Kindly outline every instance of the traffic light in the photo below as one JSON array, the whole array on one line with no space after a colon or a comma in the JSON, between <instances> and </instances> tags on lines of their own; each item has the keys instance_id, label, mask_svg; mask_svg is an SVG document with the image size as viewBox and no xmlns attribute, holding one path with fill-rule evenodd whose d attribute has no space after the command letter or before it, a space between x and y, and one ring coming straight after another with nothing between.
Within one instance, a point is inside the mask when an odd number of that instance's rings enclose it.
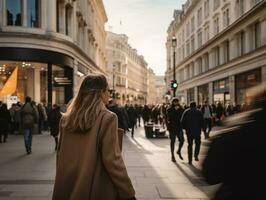
<instances>
[{"instance_id":1,"label":"traffic light","mask_svg":"<svg viewBox=\"0 0 266 200\"><path fill-rule=\"evenodd\" d=\"M173 89L177 89L178 85L176 80L172 80L171 83L171 88Z\"/></svg>"}]
</instances>

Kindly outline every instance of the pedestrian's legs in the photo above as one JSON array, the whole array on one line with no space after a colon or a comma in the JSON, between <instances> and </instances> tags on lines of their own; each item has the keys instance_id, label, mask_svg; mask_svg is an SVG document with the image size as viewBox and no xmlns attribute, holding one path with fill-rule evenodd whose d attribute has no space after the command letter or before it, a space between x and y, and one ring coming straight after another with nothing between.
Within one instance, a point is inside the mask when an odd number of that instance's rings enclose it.
<instances>
[{"instance_id":1,"label":"pedestrian's legs","mask_svg":"<svg viewBox=\"0 0 266 200\"><path fill-rule=\"evenodd\" d=\"M58 136L54 136L55 144L55 152L57 150L58 146Z\"/></svg>"},{"instance_id":2,"label":"pedestrian's legs","mask_svg":"<svg viewBox=\"0 0 266 200\"><path fill-rule=\"evenodd\" d=\"M208 133L207 131L208 138L212 129L212 120L210 117L207 122L208 126Z\"/></svg>"},{"instance_id":3,"label":"pedestrian's legs","mask_svg":"<svg viewBox=\"0 0 266 200\"><path fill-rule=\"evenodd\" d=\"M177 153L179 156L181 160L183 160L182 153L181 155L181 150L183 146L184 142L184 136L182 128L181 130L179 130L177 135L179 142L179 146L177 152Z\"/></svg>"},{"instance_id":4,"label":"pedestrian's legs","mask_svg":"<svg viewBox=\"0 0 266 200\"><path fill-rule=\"evenodd\" d=\"M196 136L194 137L195 141L195 149L194 156L196 161L198 161L198 157L200 150L201 141L201 137L200 136Z\"/></svg>"},{"instance_id":5,"label":"pedestrian's legs","mask_svg":"<svg viewBox=\"0 0 266 200\"><path fill-rule=\"evenodd\" d=\"M2 143L2 133L0 133L0 143Z\"/></svg>"},{"instance_id":6,"label":"pedestrian's legs","mask_svg":"<svg viewBox=\"0 0 266 200\"><path fill-rule=\"evenodd\" d=\"M131 135L133 139L134 136L134 127L135 125L132 126Z\"/></svg>"},{"instance_id":7,"label":"pedestrian's legs","mask_svg":"<svg viewBox=\"0 0 266 200\"><path fill-rule=\"evenodd\" d=\"M29 148L31 154L32 148L32 135L33 131L34 130L30 129L29 140Z\"/></svg>"},{"instance_id":8,"label":"pedestrian's legs","mask_svg":"<svg viewBox=\"0 0 266 200\"><path fill-rule=\"evenodd\" d=\"M204 124L203 128L205 139L209 138L208 137L207 130L208 119L204 118Z\"/></svg>"},{"instance_id":9,"label":"pedestrian's legs","mask_svg":"<svg viewBox=\"0 0 266 200\"><path fill-rule=\"evenodd\" d=\"M192 157L193 143L193 137L191 136L187 136L188 142L188 158L189 164L192 164Z\"/></svg>"},{"instance_id":10,"label":"pedestrian's legs","mask_svg":"<svg viewBox=\"0 0 266 200\"><path fill-rule=\"evenodd\" d=\"M169 132L170 134L170 147L172 159L173 162L175 162L175 157L174 153L175 145L176 137L176 133L173 131Z\"/></svg>"},{"instance_id":11,"label":"pedestrian's legs","mask_svg":"<svg viewBox=\"0 0 266 200\"><path fill-rule=\"evenodd\" d=\"M29 155L30 150L29 147L30 140L29 142L30 138L29 140L30 133L30 129L24 129L24 139L26 151Z\"/></svg>"},{"instance_id":12,"label":"pedestrian's legs","mask_svg":"<svg viewBox=\"0 0 266 200\"><path fill-rule=\"evenodd\" d=\"M6 143L8 135L8 132L6 130L4 133L4 137L3 142Z\"/></svg>"}]
</instances>

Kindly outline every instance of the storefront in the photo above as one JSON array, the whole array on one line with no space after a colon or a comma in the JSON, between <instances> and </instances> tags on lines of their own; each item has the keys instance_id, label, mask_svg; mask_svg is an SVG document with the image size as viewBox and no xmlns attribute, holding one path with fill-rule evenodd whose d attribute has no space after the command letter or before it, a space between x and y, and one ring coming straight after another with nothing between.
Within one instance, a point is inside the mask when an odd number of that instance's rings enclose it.
<instances>
[{"instance_id":1,"label":"storefront","mask_svg":"<svg viewBox=\"0 0 266 200\"><path fill-rule=\"evenodd\" d=\"M209 85L207 84L203 85L202 85L198 87L198 103L199 105L203 105L205 103L203 102L209 99Z\"/></svg>"},{"instance_id":2,"label":"storefront","mask_svg":"<svg viewBox=\"0 0 266 200\"><path fill-rule=\"evenodd\" d=\"M258 85L261 83L262 76L261 73L261 68L257 68L259 69L254 70L244 73L240 74L235 77L236 93L236 102L238 105L242 105L245 104L249 105L251 100L253 97L248 91L248 89Z\"/></svg>"},{"instance_id":3,"label":"storefront","mask_svg":"<svg viewBox=\"0 0 266 200\"><path fill-rule=\"evenodd\" d=\"M43 103L45 104L50 103L63 104L68 102L73 97L73 59L63 54L55 52L35 49L17 48L0 48L0 100L8 103L12 99L16 99L16 101L24 102L25 97L29 96L38 103Z\"/></svg>"},{"instance_id":4,"label":"storefront","mask_svg":"<svg viewBox=\"0 0 266 200\"><path fill-rule=\"evenodd\" d=\"M230 100L229 85L229 78L224 78L226 79L223 79L213 82L213 101L215 104L219 102L223 104L224 105L230 102L231 98Z\"/></svg>"},{"instance_id":5,"label":"storefront","mask_svg":"<svg viewBox=\"0 0 266 200\"><path fill-rule=\"evenodd\" d=\"M195 101L195 89L193 88L191 88L187 90L187 101L188 105L191 103L189 102Z\"/></svg>"}]
</instances>

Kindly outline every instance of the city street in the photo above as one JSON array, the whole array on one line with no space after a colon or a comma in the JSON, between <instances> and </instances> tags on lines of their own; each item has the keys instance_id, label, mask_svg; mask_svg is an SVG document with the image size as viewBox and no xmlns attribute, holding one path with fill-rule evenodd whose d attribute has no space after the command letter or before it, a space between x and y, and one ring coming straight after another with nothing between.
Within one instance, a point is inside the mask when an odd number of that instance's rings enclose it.
<instances>
[{"instance_id":1,"label":"city street","mask_svg":"<svg viewBox=\"0 0 266 200\"><path fill-rule=\"evenodd\" d=\"M131 138L129 133L124 137L123 148L123 156L130 176L136 190L136 195L137 199L145 200L168 199L191 199L195 200L204 199L208 199L215 187L207 185L200 174L200 163L193 162L193 167L187 164L186 143L183 148L183 154L184 160L182 161L176 156L177 160L176 164L170 161L169 139L146 139L144 135L144 129L142 127L136 129L135 139ZM10 136L8 142L0 145L0 200L45 200L51 199L53 187L55 171L55 156L53 138L48 133L41 135L34 135L33 140L33 153L30 155L26 155L22 136ZM207 141L203 139L200 160L202 161L207 148Z\"/></svg>"}]
</instances>

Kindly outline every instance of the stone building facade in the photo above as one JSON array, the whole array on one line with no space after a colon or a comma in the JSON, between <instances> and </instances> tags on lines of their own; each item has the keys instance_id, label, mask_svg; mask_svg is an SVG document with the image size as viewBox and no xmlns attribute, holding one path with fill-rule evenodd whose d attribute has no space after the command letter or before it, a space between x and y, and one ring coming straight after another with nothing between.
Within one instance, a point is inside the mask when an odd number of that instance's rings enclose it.
<instances>
[{"instance_id":1,"label":"stone building facade","mask_svg":"<svg viewBox=\"0 0 266 200\"><path fill-rule=\"evenodd\" d=\"M37 102L62 104L69 101L78 88L83 76L89 73L101 73L106 74L106 68L107 64L105 47L106 35L104 26L107 21L105 9L102 0L3 0L0 3L0 66L1 70L0 75L0 91L4 86L6 81L15 69L18 68L18 80L16 92L12 94L4 95L0 97L4 101L8 99L8 96L15 96L20 101L24 101L25 96L30 96Z\"/></svg>"},{"instance_id":2,"label":"stone building facade","mask_svg":"<svg viewBox=\"0 0 266 200\"><path fill-rule=\"evenodd\" d=\"M159 104L167 102L166 90L165 85L165 77L163 76L157 76L155 77L156 79L155 83L156 91L156 104Z\"/></svg>"},{"instance_id":3,"label":"stone building facade","mask_svg":"<svg viewBox=\"0 0 266 200\"><path fill-rule=\"evenodd\" d=\"M154 72L150 67L148 70L147 82L148 80L147 86L148 84L148 88L147 95L148 93L147 100L147 104L154 105L157 103L156 100L157 91L156 84L156 76Z\"/></svg>"},{"instance_id":4,"label":"stone building facade","mask_svg":"<svg viewBox=\"0 0 266 200\"><path fill-rule=\"evenodd\" d=\"M167 52L167 59L166 84L169 89L173 74L174 49L176 53L175 62L176 60L176 77L178 84L177 95L183 102L188 103L194 100L201 105L205 99L212 103L220 102L225 103L239 104L248 103L251 97L248 91L249 88L266 81L266 2L262 0L189 0L183 6L183 10L175 10L174 15L174 19L171 23L168 29L168 35L166 44ZM177 40L177 45L175 49L172 46L172 39L174 36Z\"/></svg>"},{"instance_id":5,"label":"stone building facade","mask_svg":"<svg viewBox=\"0 0 266 200\"><path fill-rule=\"evenodd\" d=\"M147 63L144 58L144 57L138 54L136 49L134 49L129 45L127 36L123 34L118 34L111 32L107 32L107 52L108 68L109 86L113 89L116 98L119 103L123 105L127 103L138 104L145 104L147 101L148 82L147 80L148 74Z\"/></svg>"}]
</instances>

